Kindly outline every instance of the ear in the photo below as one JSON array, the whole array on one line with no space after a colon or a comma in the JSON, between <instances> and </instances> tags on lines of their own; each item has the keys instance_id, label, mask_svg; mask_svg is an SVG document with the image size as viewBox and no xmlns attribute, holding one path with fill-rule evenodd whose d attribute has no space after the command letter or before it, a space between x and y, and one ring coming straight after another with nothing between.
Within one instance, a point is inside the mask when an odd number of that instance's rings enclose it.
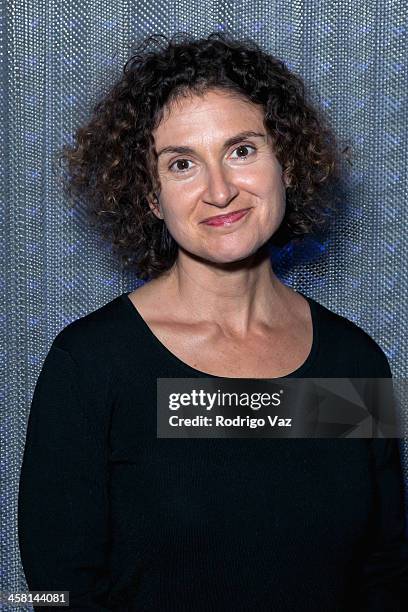
<instances>
[{"instance_id":1,"label":"ear","mask_svg":"<svg viewBox=\"0 0 408 612\"><path fill-rule=\"evenodd\" d=\"M285 173L283 173L282 176L282 178L285 188L289 187L291 183L290 184L290 179L287 177Z\"/></svg>"},{"instance_id":2,"label":"ear","mask_svg":"<svg viewBox=\"0 0 408 612\"><path fill-rule=\"evenodd\" d=\"M163 217L158 197L155 193L151 193L147 196L147 200L149 207L155 216L160 219L163 219Z\"/></svg>"}]
</instances>

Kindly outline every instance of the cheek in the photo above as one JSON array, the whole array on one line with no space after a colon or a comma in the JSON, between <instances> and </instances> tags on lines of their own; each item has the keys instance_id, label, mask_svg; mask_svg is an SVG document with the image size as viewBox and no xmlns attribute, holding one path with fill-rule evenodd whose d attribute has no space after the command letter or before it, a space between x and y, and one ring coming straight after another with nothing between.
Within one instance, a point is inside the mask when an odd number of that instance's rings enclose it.
<instances>
[{"instance_id":1,"label":"cheek","mask_svg":"<svg viewBox=\"0 0 408 612\"><path fill-rule=\"evenodd\" d=\"M285 190L279 181L273 183L264 181L263 185L258 182L255 192L253 192L256 197L256 204L259 214L266 223L275 223L284 217L286 206L286 197Z\"/></svg>"},{"instance_id":2,"label":"cheek","mask_svg":"<svg viewBox=\"0 0 408 612\"><path fill-rule=\"evenodd\" d=\"M284 197L285 189L280 168L270 163L265 162L263 163L255 163L250 166L246 167L244 172L237 178L237 185L244 190L252 193L258 195L260 199L269 201Z\"/></svg>"},{"instance_id":3,"label":"cheek","mask_svg":"<svg viewBox=\"0 0 408 612\"><path fill-rule=\"evenodd\" d=\"M169 216L185 216L191 208L197 193L198 193L196 184L191 182L174 179L162 183L161 197L161 201L165 211L167 210Z\"/></svg>"},{"instance_id":4,"label":"cheek","mask_svg":"<svg viewBox=\"0 0 408 612\"><path fill-rule=\"evenodd\" d=\"M168 206L163 205L165 220L165 222L171 235L177 240L184 242L188 239L191 234L191 227L193 211L191 206L187 204L189 195L182 193L182 190L177 190L177 195L174 194L170 200L172 204Z\"/></svg>"}]
</instances>

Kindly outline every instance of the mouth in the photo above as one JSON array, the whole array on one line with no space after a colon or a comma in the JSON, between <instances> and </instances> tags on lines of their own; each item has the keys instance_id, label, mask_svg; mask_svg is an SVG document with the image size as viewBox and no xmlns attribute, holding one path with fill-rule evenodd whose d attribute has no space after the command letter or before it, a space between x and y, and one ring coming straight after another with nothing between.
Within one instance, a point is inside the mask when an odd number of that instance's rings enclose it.
<instances>
[{"instance_id":1,"label":"mouth","mask_svg":"<svg viewBox=\"0 0 408 612\"><path fill-rule=\"evenodd\" d=\"M242 209L229 214L221 215L216 216L208 218L201 222L208 225L219 226L229 225L237 221L246 216L250 209L251 208L245 208L247 209Z\"/></svg>"}]
</instances>

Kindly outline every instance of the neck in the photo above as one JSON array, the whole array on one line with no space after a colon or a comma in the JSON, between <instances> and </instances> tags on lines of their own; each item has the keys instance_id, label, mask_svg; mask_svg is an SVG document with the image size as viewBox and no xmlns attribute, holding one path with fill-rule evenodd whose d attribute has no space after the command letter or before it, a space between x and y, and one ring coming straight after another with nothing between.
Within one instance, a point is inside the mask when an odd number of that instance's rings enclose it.
<instances>
[{"instance_id":1,"label":"neck","mask_svg":"<svg viewBox=\"0 0 408 612\"><path fill-rule=\"evenodd\" d=\"M284 321L288 306L288 297L292 290L287 287L278 279L273 270L268 252L265 247L246 260L224 264L208 262L194 257L180 250L177 261L164 280L166 284L165 292L177 313L185 320L213 323L232 335L243 337L261 325L274 326Z\"/></svg>"}]
</instances>

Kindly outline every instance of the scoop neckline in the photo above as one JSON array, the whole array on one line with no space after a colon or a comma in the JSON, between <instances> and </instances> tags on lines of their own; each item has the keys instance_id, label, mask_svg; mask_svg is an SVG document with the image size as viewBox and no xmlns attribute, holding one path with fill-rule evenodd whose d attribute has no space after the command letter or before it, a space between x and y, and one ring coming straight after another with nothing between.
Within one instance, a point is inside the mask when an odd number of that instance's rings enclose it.
<instances>
[{"instance_id":1,"label":"scoop neckline","mask_svg":"<svg viewBox=\"0 0 408 612\"><path fill-rule=\"evenodd\" d=\"M191 366L182 360L165 346L154 333L131 300L129 296L131 291L120 294L119 299L133 315L139 323L141 323L143 328L147 334L166 357L167 359L175 362L182 368L198 377L231 380L235 380L236 377L217 376L197 369ZM320 342L320 337L318 317L318 303L312 298L304 294L298 290L295 291L303 296L308 302L311 314L313 339L310 351L304 362L294 371L286 375L278 377L262 378L258 380L266 380L281 379L295 377L302 375L313 365L316 359ZM254 379L250 377L245 377L248 379Z\"/></svg>"}]
</instances>

